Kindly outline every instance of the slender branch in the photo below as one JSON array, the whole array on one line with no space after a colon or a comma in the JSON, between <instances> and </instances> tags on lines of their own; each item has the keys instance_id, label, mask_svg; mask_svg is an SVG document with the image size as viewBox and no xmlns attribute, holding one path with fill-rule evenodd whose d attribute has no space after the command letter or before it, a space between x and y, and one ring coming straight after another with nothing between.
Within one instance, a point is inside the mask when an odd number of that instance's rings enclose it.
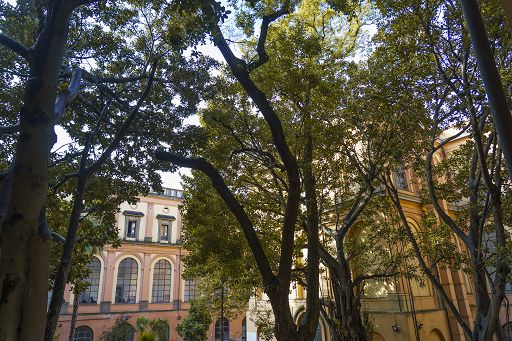
<instances>
[{"instance_id":1,"label":"slender branch","mask_svg":"<svg viewBox=\"0 0 512 341\"><path fill-rule=\"evenodd\" d=\"M3 134L11 134L19 132L21 128L20 127L19 125L13 125L11 126L0 126L0 135Z\"/></svg>"},{"instance_id":2,"label":"slender branch","mask_svg":"<svg viewBox=\"0 0 512 341\"><path fill-rule=\"evenodd\" d=\"M152 66L149 77L148 82L141 96L138 100L136 104L132 109L130 113L110 144L100 156L93 165L88 168L88 173L93 173L101 166L117 147L122 138L125 136L132 123L136 117L142 104L149 94L152 86L158 62L159 61L155 60Z\"/></svg>"},{"instance_id":3,"label":"slender branch","mask_svg":"<svg viewBox=\"0 0 512 341\"><path fill-rule=\"evenodd\" d=\"M29 62L31 62L32 57L31 50L26 47L15 40L5 35L0 33L0 45L4 46L12 51L22 57Z\"/></svg>"},{"instance_id":4,"label":"slender branch","mask_svg":"<svg viewBox=\"0 0 512 341\"><path fill-rule=\"evenodd\" d=\"M364 281L372 279L378 279L394 277L400 275L400 272L394 272L390 273L378 273L370 275L362 275L355 278L352 284L352 287L356 287Z\"/></svg>"},{"instance_id":5,"label":"slender branch","mask_svg":"<svg viewBox=\"0 0 512 341\"><path fill-rule=\"evenodd\" d=\"M425 274L433 285L460 325L468 337L471 337L472 333L469 326L464 320L454 304L448 296L442 285L433 274L421 254L421 251L412 231L401 205L397 189L393 186L391 186L391 181L388 177L384 183L389 195L398 212L406 233L411 244L416 257L420 266Z\"/></svg>"},{"instance_id":6,"label":"slender branch","mask_svg":"<svg viewBox=\"0 0 512 341\"><path fill-rule=\"evenodd\" d=\"M265 45L269 26L272 22L285 15L289 13L288 7L284 7L270 15L263 16L262 21L258 42L256 50L258 57L258 59L248 64L247 67L248 72L250 72L267 62L269 58L267 52L266 54Z\"/></svg>"}]
</instances>

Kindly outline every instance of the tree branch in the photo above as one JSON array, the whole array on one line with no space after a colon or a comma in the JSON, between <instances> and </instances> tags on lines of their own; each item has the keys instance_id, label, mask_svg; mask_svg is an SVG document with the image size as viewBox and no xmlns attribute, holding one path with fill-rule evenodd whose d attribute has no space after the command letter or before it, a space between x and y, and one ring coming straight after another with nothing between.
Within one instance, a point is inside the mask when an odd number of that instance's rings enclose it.
<instances>
[{"instance_id":1,"label":"tree branch","mask_svg":"<svg viewBox=\"0 0 512 341\"><path fill-rule=\"evenodd\" d=\"M19 43L13 39L5 35L0 33L0 45L2 45L9 49L29 62L31 62L32 57L31 50Z\"/></svg>"},{"instance_id":2,"label":"tree branch","mask_svg":"<svg viewBox=\"0 0 512 341\"><path fill-rule=\"evenodd\" d=\"M146 86L141 96L138 100L136 104L132 109L130 113L110 144L100 156L93 165L90 166L87 171L89 174L94 172L101 166L117 147L122 138L124 137L138 113L140 108L145 100L149 94L152 86L158 62L159 61L155 60L151 68L150 75Z\"/></svg>"},{"instance_id":3,"label":"tree branch","mask_svg":"<svg viewBox=\"0 0 512 341\"><path fill-rule=\"evenodd\" d=\"M18 125L13 125L11 126L0 126L0 135L3 134L11 134L16 133L20 131L20 126Z\"/></svg>"},{"instance_id":4,"label":"tree branch","mask_svg":"<svg viewBox=\"0 0 512 341\"><path fill-rule=\"evenodd\" d=\"M258 42L256 50L258 57L258 59L252 62L248 63L247 68L248 72L250 72L267 62L269 58L267 52L266 54L265 45L269 26L272 22L285 15L289 13L288 8L284 7L270 15L263 16L262 21Z\"/></svg>"},{"instance_id":5,"label":"tree branch","mask_svg":"<svg viewBox=\"0 0 512 341\"><path fill-rule=\"evenodd\" d=\"M207 175L218 193L224 201L238 221L242 229L255 258L265 283L271 283L274 279L274 275L269 262L258 237L257 236L252 223L244 208L234 196L230 189L228 188L219 172L208 162L202 158L190 158L179 156L160 149L155 151L155 155L158 160L171 162L175 165L200 171Z\"/></svg>"},{"instance_id":6,"label":"tree branch","mask_svg":"<svg viewBox=\"0 0 512 341\"><path fill-rule=\"evenodd\" d=\"M58 95L55 104L55 108L54 123L58 122L64 114L66 106L76 97L79 91L82 77L82 69L76 68L73 72L68 88L62 93Z\"/></svg>"},{"instance_id":7,"label":"tree branch","mask_svg":"<svg viewBox=\"0 0 512 341\"><path fill-rule=\"evenodd\" d=\"M415 238L406 216L402 208L397 189L393 186L391 186L391 181L388 177L384 182L390 198L398 212L399 216L409 240L411 242L412 248L420 266L423 271L433 285L460 325L468 337L471 337L472 333L469 326L464 320L454 304L448 296L442 285L435 277L426 263L421 253L420 248Z\"/></svg>"}]
</instances>

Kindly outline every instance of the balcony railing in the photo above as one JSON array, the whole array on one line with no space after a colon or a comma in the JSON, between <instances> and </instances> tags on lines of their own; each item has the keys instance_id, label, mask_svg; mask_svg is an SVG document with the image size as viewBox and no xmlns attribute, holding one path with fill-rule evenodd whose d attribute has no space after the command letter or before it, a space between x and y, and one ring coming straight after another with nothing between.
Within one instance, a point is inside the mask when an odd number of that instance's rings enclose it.
<instances>
[{"instance_id":1,"label":"balcony railing","mask_svg":"<svg viewBox=\"0 0 512 341\"><path fill-rule=\"evenodd\" d=\"M165 197L182 198L183 196L183 190L168 188L163 187L163 192L157 192L153 190L150 191L150 194L156 195L167 196Z\"/></svg>"}]
</instances>

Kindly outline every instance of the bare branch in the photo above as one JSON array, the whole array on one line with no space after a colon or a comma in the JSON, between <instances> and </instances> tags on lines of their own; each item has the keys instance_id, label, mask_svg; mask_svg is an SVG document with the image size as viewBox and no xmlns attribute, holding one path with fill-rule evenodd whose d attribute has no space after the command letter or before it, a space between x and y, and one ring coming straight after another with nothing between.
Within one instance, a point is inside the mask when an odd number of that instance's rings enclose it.
<instances>
[{"instance_id":1,"label":"bare branch","mask_svg":"<svg viewBox=\"0 0 512 341\"><path fill-rule=\"evenodd\" d=\"M19 43L13 39L5 35L0 33L0 45L2 45L9 49L29 62L31 61L32 57L31 50Z\"/></svg>"}]
</instances>

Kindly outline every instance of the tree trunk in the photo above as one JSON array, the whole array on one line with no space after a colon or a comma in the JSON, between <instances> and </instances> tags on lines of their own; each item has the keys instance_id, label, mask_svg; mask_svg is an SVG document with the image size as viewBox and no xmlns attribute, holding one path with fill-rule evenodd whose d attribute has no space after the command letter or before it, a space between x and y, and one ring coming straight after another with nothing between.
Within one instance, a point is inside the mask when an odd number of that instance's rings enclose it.
<instances>
[{"instance_id":1,"label":"tree trunk","mask_svg":"<svg viewBox=\"0 0 512 341\"><path fill-rule=\"evenodd\" d=\"M478 67L483 81L490 106L492 110L494 122L506 163L509 177L512 178L512 116L508 104L507 99L491 48L480 10L477 0L460 0L463 12L465 17L473 46L478 63Z\"/></svg>"},{"instance_id":2,"label":"tree trunk","mask_svg":"<svg viewBox=\"0 0 512 341\"><path fill-rule=\"evenodd\" d=\"M336 317L339 322L338 327L335 331L335 336L337 341L367 341L371 340L366 329L364 322L361 315L361 305L359 299L356 299L352 286L352 281L350 277L350 272L345 272L344 277L334 276L336 282L335 282L333 286L335 298L337 305L338 316ZM345 266L344 266L345 270L349 269Z\"/></svg>"},{"instance_id":3,"label":"tree trunk","mask_svg":"<svg viewBox=\"0 0 512 341\"><path fill-rule=\"evenodd\" d=\"M40 216L46 204L48 184L47 175L48 155L55 138L53 130L54 109L58 78L68 32L69 21L73 8L69 2L57 1L50 1L47 8L47 17L42 31L33 50L30 65L30 77L25 88L24 103L20 113L20 131L17 142L13 176L10 183L11 191L6 216L1 226L0 243L1 256L0 261L0 280L2 288L0 295L0 337L4 341L17 340L40 340L44 331L48 284L49 252L49 237L46 231L40 231Z\"/></svg>"},{"instance_id":4,"label":"tree trunk","mask_svg":"<svg viewBox=\"0 0 512 341\"><path fill-rule=\"evenodd\" d=\"M71 320L69 335L69 341L73 341L74 339L74 335L76 327L77 317L80 300L79 298L81 293L75 293L74 299L73 302L73 310Z\"/></svg>"},{"instance_id":5,"label":"tree trunk","mask_svg":"<svg viewBox=\"0 0 512 341\"><path fill-rule=\"evenodd\" d=\"M87 157L89 152L92 136L88 134L81 158L77 187L75 192L73 206L68 227L68 229L54 283L51 300L48 309L46 320L45 341L51 341L55 332L62 305L64 301L63 297L65 288L71 268L72 258L77 234L80 221L80 217L83 207L83 200L85 189L87 174Z\"/></svg>"}]
</instances>

